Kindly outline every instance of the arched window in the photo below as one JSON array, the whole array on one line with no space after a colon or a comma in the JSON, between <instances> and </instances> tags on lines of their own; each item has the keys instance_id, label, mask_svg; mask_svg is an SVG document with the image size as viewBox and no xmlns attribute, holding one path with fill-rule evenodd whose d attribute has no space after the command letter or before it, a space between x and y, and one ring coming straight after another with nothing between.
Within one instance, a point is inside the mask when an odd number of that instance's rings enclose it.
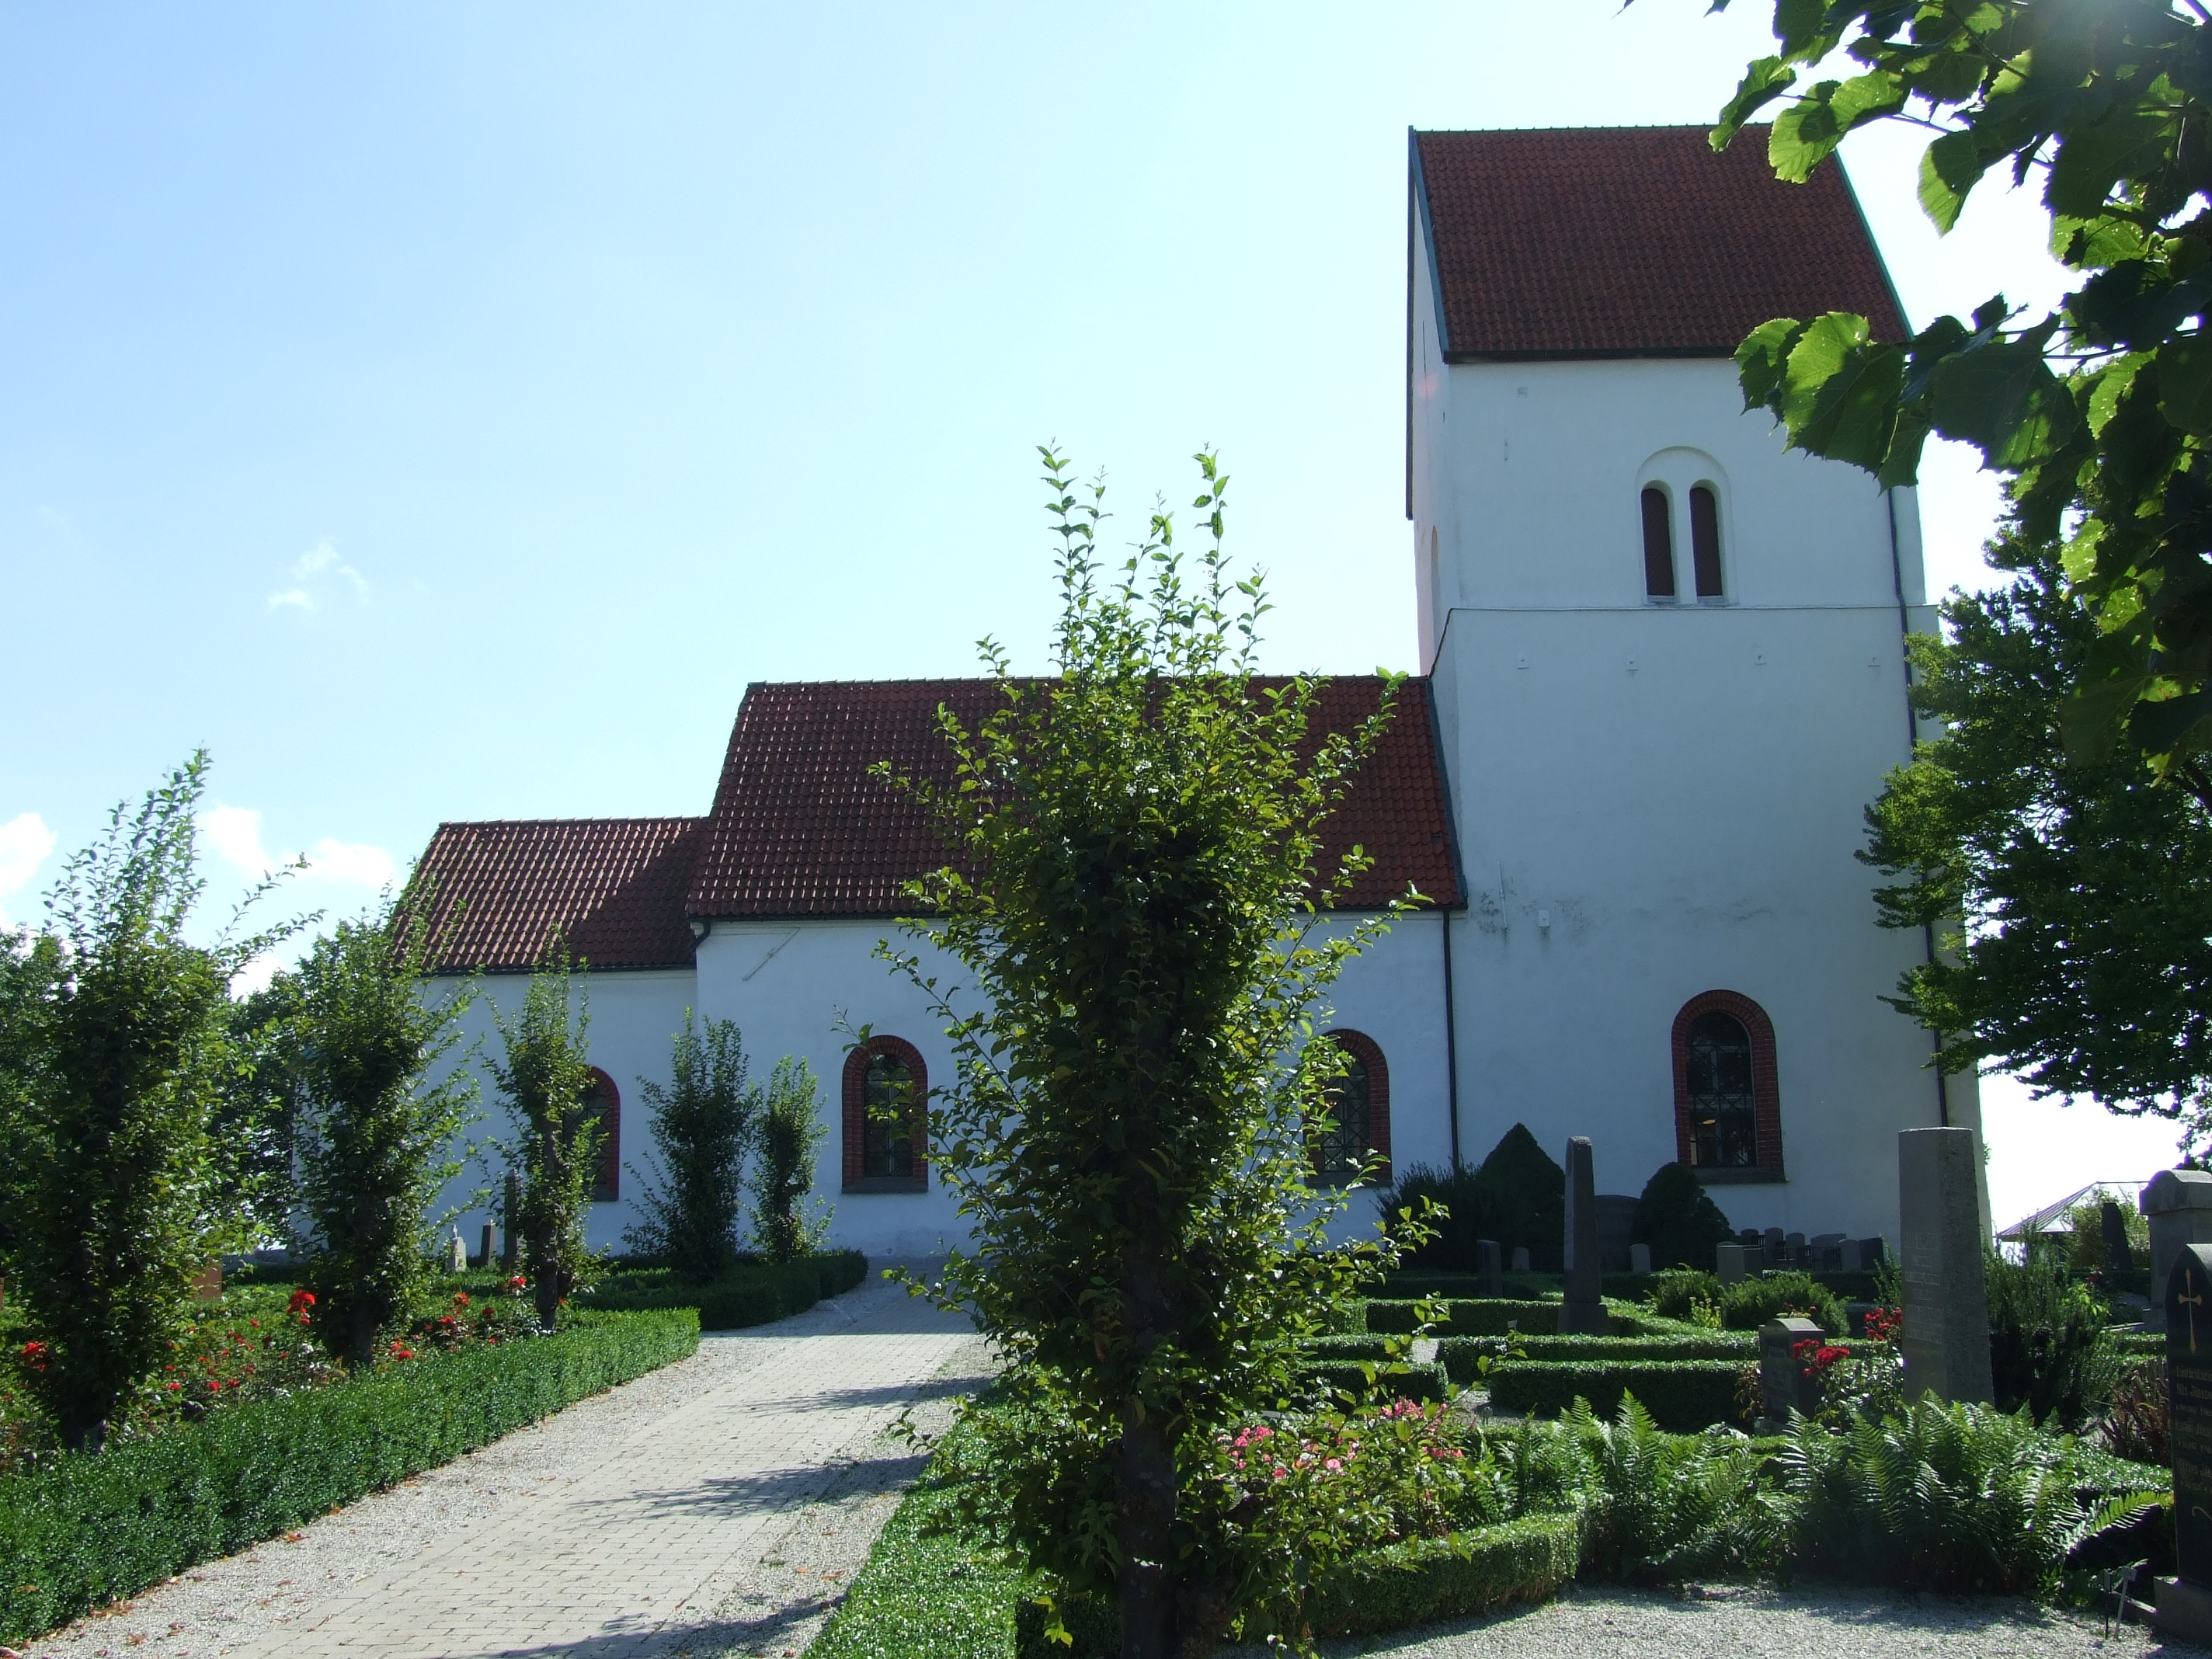
<instances>
[{"instance_id":1,"label":"arched window","mask_svg":"<svg viewBox=\"0 0 2212 1659\"><path fill-rule=\"evenodd\" d=\"M1718 507L1716 492L1708 484L1699 483L1690 489L1689 497L1695 592L1699 599L1722 598L1723 592L1721 561Z\"/></svg>"},{"instance_id":2,"label":"arched window","mask_svg":"<svg viewBox=\"0 0 2212 1659\"><path fill-rule=\"evenodd\" d=\"M599 1164L593 1177L590 1195L592 1202L615 1202L619 1197L620 1158L620 1095L611 1076L599 1068L592 1067L584 1090L582 1103L586 1121L597 1121L603 1133Z\"/></svg>"},{"instance_id":3,"label":"arched window","mask_svg":"<svg viewBox=\"0 0 2212 1659\"><path fill-rule=\"evenodd\" d=\"M1784 1179L1775 1042L1771 1024L1759 1005L1737 993L1715 990L1690 1000L1674 1018L1673 1037L1678 1158L1708 1180L1759 1181Z\"/></svg>"},{"instance_id":4,"label":"arched window","mask_svg":"<svg viewBox=\"0 0 2212 1659\"><path fill-rule=\"evenodd\" d=\"M848 1054L843 1074L843 1185L846 1191L920 1191L927 1188L927 1071L921 1055L912 1044L895 1036L875 1036Z\"/></svg>"},{"instance_id":5,"label":"arched window","mask_svg":"<svg viewBox=\"0 0 2212 1659\"><path fill-rule=\"evenodd\" d=\"M1316 1183L1340 1187L1357 1179L1371 1158L1380 1158L1383 1167L1372 1177L1388 1181L1390 1149L1389 1071L1381 1047L1364 1033L1341 1029L1325 1034L1323 1040L1334 1042L1346 1054L1346 1067L1329 1090L1330 1119L1310 1138Z\"/></svg>"},{"instance_id":6,"label":"arched window","mask_svg":"<svg viewBox=\"0 0 2212 1659\"><path fill-rule=\"evenodd\" d=\"M1676 593L1671 523L1671 505L1666 491L1656 484L1644 487L1641 495L1644 547L1647 597L1673 599Z\"/></svg>"}]
</instances>

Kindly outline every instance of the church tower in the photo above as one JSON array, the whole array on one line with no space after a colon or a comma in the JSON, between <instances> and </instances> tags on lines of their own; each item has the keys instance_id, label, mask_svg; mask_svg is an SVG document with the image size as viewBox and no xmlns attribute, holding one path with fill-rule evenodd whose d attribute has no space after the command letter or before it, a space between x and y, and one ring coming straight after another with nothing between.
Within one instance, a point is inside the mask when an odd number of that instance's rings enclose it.
<instances>
[{"instance_id":1,"label":"church tower","mask_svg":"<svg viewBox=\"0 0 2212 1659\"><path fill-rule=\"evenodd\" d=\"M1905 337L1903 314L1838 164L1798 186L1773 179L1756 131L1717 156L1701 128L1417 133L1412 136L1407 477L1423 671L1430 676L1467 904L1449 921L1460 1142L1474 1160L1518 1120L1555 1152L1570 1133L1596 1138L1601 1186L1630 1193L1670 1157L1692 1164L1737 1227L1895 1233L1896 1130L1946 1123L1979 1127L1973 1079L1936 1076L1927 1034L1881 1000L1929 946L1923 936L1877 927L1862 814L1911 745L1903 635L1937 625L1923 596L1916 502L1855 468L1790 452L1765 411L1744 412L1732 351L1769 318L1857 312L1886 339Z\"/></svg>"}]
</instances>

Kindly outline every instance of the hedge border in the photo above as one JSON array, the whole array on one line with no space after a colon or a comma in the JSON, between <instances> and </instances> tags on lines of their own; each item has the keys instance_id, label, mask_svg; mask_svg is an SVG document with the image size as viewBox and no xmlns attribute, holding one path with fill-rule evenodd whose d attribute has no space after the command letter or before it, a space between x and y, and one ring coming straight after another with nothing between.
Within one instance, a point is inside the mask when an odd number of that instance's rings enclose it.
<instances>
[{"instance_id":1,"label":"hedge border","mask_svg":"<svg viewBox=\"0 0 2212 1659\"><path fill-rule=\"evenodd\" d=\"M466 1453L574 1403L696 1352L700 1327L691 1309L618 1313L584 1312L557 1334L423 1358L324 1388L219 1411L200 1423L0 1480L0 1644L31 1640L97 1606L134 1595L200 1562L229 1553Z\"/></svg>"},{"instance_id":2,"label":"hedge border","mask_svg":"<svg viewBox=\"0 0 2212 1659\"><path fill-rule=\"evenodd\" d=\"M1637 1361L1728 1360L1753 1364L1759 1356L1755 1333L1711 1332L1694 1336L1673 1335L1609 1338L1583 1336L1526 1337L1520 1343L1521 1353L1529 1364L1595 1363L1607 1364ZM1509 1340L1502 1337L1452 1337L1439 1342L1437 1356L1454 1383L1464 1386L1478 1379L1483 1357L1504 1361Z\"/></svg>"},{"instance_id":3,"label":"hedge border","mask_svg":"<svg viewBox=\"0 0 2212 1659\"><path fill-rule=\"evenodd\" d=\"M1456 1299L1444 1302L1444 1316L1435 1326L1434 1334L1444 1336L1503 1336L1516 1328L1527 1336L1556 1334L1563 1303L1553 1300ZM1371 1300L1365 1304L1365 1328L1371 1334L1401 1334L1413 1331L1419 1322L1415 1302ZM1607 1305L1614 1334L1631 1336L1694 1329L1616 1303Z\"/></svg>"},{"instance_id":4,"label":"hedge border","mask_svg":"<svg viewBox=\"0 0 2212 1659\"><path fill-rule=\"evenodd\" d=\"M1691 1432L1735 1420L1737 1383L1747 1361L1707 1360L1533 1363L1508 1361L1493 1368L1487 1381L1490 1402L1494 1409L1528 1415L1553 1415L1567 1408L1577 1397L1586 1399L1601 1418L1613 1418L1624 1394L1633 1393L1661 1428L1677 1432Z\"/></svg>"},{"instance_id":5,"label":"hedge border","mask_svg":"<svg viewBox=\"0 0 2212 1659\"><path fill-rule=\"evenodd\" d=\"M617 1279L586 1296L583 1304L605 1311L637 1311L660 1309L696 1308L702 1331L744 1328L790 1316L856 1286L866 1276L866 1258L858 1251L841 1250L781 1263L744 1263L721 1279L702 1286L668 1285L625 1295Z\"/></svg>"},{"instance_id":6,"label":"hedge border","mask_svg":"<svg viewBox=\"0 0 2212 1659\"><path fill-rule=\"evenodd\" d=\"M1310 1387L1346 1392L1360 1397L1403 1398L1421 1401L1442 1401L1449 1396L1447 1377L1443 1367L1432 1362L1374 1363L1374 1381L1369 1382L1366 1367L1355 1361L1330 1361L1308 1362L1298 1366L1296 1376L1300 1382Z\"/></svg>"}]
</instances>

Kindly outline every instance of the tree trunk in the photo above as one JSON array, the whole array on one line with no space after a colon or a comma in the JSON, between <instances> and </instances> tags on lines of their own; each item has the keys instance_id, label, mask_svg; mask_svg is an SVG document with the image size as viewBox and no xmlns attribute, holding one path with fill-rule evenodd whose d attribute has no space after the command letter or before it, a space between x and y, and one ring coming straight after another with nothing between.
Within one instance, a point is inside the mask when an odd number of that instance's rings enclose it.
<instances>
[{"instance_id":1,"label":"tree trunk","mask_svg":"<svg viewBox=\"0 0 2212 1659\"><path fill-rule=\"evenodd\" d=\"M1173 1558L1173 1531L1178 1489L1173 1449L1157 1420L1139 1418L1133 1404L1124 1408L1122 1433L1115 1455L1119 1496L1115 1528L1121 1557L1118 1589L1121 1619L1121 1659L1174 1659L1176 1650L1177 1576Z\"/></svg>"}]
</instances>

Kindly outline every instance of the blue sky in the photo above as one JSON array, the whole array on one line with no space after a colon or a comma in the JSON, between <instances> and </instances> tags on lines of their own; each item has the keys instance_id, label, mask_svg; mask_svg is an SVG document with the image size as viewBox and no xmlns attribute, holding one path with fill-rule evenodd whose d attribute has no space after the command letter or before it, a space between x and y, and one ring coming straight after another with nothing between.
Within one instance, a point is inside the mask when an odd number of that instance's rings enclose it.
<instances>
[{"instance_id":1,"label":"blue sky","mask_svg":"<svg viewBox=\"0 0 2212 1659\"><path fill-rule=\"evenodd\" d=\"M696 812L706 807L730 720L750 680L966 673L986 632L1037 663L1053 610L1032 446L1052 438L1109 474L1132 529L1159 491L1187 498L1190 451L1218 445L1232 477L1232 545L1273 575L1271 667L1346 671L1413 665L1413 610L1401 491L1406 128L1707 121L1765 39L1756 4L1708 19L1699 0L1548 0L1542 7L1462 0L1434 7L1120 6L1090 18L1016 7L473 4L0 9L0 558L9 718L0 725L0 914L28 921L60 855L198 744L214 751L209 855L216 908L267 858L314 860L287 902L353 909L447 817ZM1912 205L1913 135L1855 139L1851 172L1911 316L2056 291L2032 204L1981 198L1942 245ZM2000 1212L2055 1195L2052 1181L2146 1173L2172 1142L2092 1111L2032 1107L1991 1091ZM1962 458L1942 456L1925 490L1934 585L1976 584L1995 492Z\"/></svg>"}]
</instances>

